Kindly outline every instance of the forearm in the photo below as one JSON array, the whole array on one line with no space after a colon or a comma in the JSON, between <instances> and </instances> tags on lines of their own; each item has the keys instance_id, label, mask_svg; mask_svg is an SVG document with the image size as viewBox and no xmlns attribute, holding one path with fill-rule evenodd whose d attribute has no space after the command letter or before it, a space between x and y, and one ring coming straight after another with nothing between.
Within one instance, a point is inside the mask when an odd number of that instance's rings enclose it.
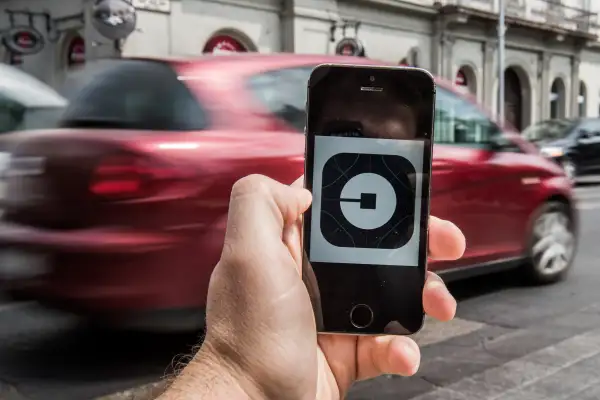
<instances>
[{"instance_id":1,"label":"forearm","mask_svg":"<svg viewBox=\"0 0 600 400\"><path fill-rule=\"evenodd\" d=\"M224 399L233 400L248 400L255 397L248 394L244 389L244 383L241 379L236 377L236 372L223 365L222 361L211 355L210 352L201 349L191 362L189 363L171 385L157 400L220 400Z\"/></svg>"}]
</instances>

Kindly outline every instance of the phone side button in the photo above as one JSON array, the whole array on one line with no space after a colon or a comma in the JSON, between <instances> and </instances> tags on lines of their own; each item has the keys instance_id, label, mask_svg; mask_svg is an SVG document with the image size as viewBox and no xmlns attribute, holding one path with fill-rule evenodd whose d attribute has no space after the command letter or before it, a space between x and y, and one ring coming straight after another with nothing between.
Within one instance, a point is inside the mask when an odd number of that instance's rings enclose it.
<instances>
[{"instance_id":1,"label":"phone side button","mask_svg":"<svg viewBox=\"0 0 600 400\"><path fill-rule=\"evenodd\" d=\"M374 318L374 314L372 310L368 305L364 304L357 304L351 309L350 314L350 321L354 327L360 329L364 329L369 327L373 322Z\"/></svg>"}]
</instances>

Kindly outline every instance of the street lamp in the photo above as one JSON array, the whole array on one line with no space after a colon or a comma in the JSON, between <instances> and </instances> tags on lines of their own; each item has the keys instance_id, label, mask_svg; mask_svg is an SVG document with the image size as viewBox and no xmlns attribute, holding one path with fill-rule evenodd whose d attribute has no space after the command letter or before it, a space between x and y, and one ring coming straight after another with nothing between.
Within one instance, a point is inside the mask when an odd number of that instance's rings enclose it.
<instances>
[{"instance_id":1,"label":"street lamp","mask_svg":"<svg viewBox=\"0 0 600 400\"><path fill-rule=\"evenodd\" d=\"M504 0L498 0L499 8L498 25L497 29L498 37L498 79L499 83L498 86L497 107L498 117L502 125L504 125L505 119L504 101L505 87L505 46L505 33L506 29L505 22L505 7Z\"/></svg>"}]
</instances>

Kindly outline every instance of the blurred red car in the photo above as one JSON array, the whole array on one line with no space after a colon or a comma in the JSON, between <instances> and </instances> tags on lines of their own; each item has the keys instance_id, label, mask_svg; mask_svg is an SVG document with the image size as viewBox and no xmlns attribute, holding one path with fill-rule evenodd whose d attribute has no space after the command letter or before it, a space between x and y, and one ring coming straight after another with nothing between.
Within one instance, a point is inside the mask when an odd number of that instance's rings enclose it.
<instances>
[{"instance_id":1,"label":"blurred red car","mask_svg":"<svg viewBox=\"0 0 600 400\"><path fill-rule=\"evenodd\" d=\"M31 131L16 140L9 168L3 220L0 224L0 275L15 297L35 300L52 307L70 311L110 324L148 329L186 329L201 326L209 276L221 253L230 189L237 179L252 173L264 174L288 184L303 174L306 80L313 67L323 62L376 63L362 58L288 55L211 56L191 61L132 59L107 61L66 109L60 130ZM537 150L517 135L503 131L472 102L455 93L446 83L440 81L437 95L431 214L454 221L464 231L468 244L465 256L457 262L432 262L429 267L451 279L469 274L487 273L502 268L517 267L540 283L561 279L572 265L577 239L577 218L570 183L559 166L539 156Z\"/></svg>"}]
</instances>

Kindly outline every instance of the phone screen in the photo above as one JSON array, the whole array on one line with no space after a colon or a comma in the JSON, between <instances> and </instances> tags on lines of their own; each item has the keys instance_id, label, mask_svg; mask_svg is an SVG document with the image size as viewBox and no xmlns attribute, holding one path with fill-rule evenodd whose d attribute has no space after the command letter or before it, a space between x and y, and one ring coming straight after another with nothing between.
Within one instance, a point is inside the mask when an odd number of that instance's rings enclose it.
<instances>
[{"instance_id":1,"label":"phone screen","mask_svg":"<svg viewBox=\"0 0 600 400\"><path fill-rule=\"evenodd\" d=\"M417 69L324 65L314 70L309 81L305 185L313 194L313 204L304 216L304 279L312 299L319 330L325 332L410 334L419 330L423 322L422 292L426 269L431 153L435 91L434 79L427 72Z\"/></svg>"}]
</instances>

